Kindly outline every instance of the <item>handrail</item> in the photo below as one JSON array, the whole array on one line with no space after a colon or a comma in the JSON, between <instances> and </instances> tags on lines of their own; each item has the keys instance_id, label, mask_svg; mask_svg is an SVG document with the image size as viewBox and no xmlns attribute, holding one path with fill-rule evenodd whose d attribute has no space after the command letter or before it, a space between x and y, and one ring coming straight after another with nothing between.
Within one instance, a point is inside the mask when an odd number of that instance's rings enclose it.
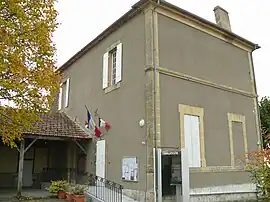
<instances>
[{"instance_id":1,"label":"handrail","mask_svg":"<svg viewBox=\"0 0 270 202\"><path fill-rule=\"evenodd\" d=\"M102 201L111 202L122 202L123 194L123 186L119 184L109 180L93 174L90 174L89 177L89 186L87 192L89 194Z\"/></svg>"},{"instance_id":2,"label":"handrail","mask_svg":"<svg viewBox=\"0 0 270 202\"><path fill-rule=\"evenodd\" d=\"M86 177L83 180L83 184L87 184L86 196L89 197L95 198L101 201L112 202L122 202L123 194L123 187L122 185L96 175L91 173L90 174L86 173L79 172L77 169L71 168L43 168L41 175L44 182L50 182L51 180L76 179L78 175ZM67 176L68 172L70 175L69 179Z\"/></svg>"}]
</instances>

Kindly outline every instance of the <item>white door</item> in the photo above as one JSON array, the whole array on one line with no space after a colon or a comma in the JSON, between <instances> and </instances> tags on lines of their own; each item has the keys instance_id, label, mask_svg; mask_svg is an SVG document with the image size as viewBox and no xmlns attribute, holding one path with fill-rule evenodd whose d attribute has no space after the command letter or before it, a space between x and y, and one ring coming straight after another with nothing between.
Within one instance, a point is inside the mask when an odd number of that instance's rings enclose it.
<instances>
[{"instance_id":1,"label":"white door","mask_svg":"<svg viewBox=\"0 0 270 202\"><path fill-rule=\"evenodd\" d=\"M24 160L23 171L23 187L31 187L33 183L32 175L33 167L33 160Z\"/></svg>"},{"instance_id":2,"label":"white door","mask_svg":"<svg viewBox=\"0 0 270 202\"><path fill-rule=\"evenodd\" d=\"M96 146L96 176L100 176L99 177L105 178L105 162L106 164L105 159L105 140L99 140L101 141L97 141Z\"/></svg>"}]
</instances>

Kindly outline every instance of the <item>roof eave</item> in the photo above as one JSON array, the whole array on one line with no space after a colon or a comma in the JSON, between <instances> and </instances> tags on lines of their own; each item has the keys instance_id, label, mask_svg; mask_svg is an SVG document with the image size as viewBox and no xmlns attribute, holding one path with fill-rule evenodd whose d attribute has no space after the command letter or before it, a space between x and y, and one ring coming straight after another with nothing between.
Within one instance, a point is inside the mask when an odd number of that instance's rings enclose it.
<instances>
[{"instance_id":1,"label":"roof eave","mask_svg":"<svg viewBox=\"0 0 270 202\"><path fill-rule=\"evenodd\" d=\"M112 24L100 34L84 47L74 55L60 67L56 70L58 72L62 72L76 61L92 48L100 42L106 37L110 35L111 33L115 31L120 27L127 22L132 18L137 15L148 2L156 2L157 4L157 0L140 0L132 6L132 8ZM260 48L261 47L257 44L252 42L236 34L218 26L218 25L201 17L183 9L163 0L160 0L160 4L164 6L177 11L185 15L195 19L217 30L222 32L227 35L240 41L245 44L253 51Z\"/></svg>"},{"instance_id":2,"label":"roof eave","mask_svg":"<svg viewBox=\"0 0 270 202\"><path fill-rule=\"evenodd\" d=\"M161 5L162 5L169 8L173 9L185 15L195 19L203 23L208 25L217 30L223 32L228 35L239 40L249 46L250 46L251 50L255 50L260 48L260 46L259 45L248 40L238 35L223 28L222 28L216 24L201 17L188 11L174 5L166 1L162 0L160 0Z\"/></svg>"},{"instance_id":3,"label":"roof eave","mask_svg":"<svg viewBox=\"0 0 270 202\"><path fill-rule=\"evenodd\" d=\"M106 29L95 38L89 43L85 46L73 56L66 62L60 67L55 71L63 72L61 71L63 71L81 57L87 52L101 41L106 37L116 30L135 16L139 13L142 7L148 0L140 0L140 1L133 5L131 9L123 15Z\"/></svg>"}]
</instances>

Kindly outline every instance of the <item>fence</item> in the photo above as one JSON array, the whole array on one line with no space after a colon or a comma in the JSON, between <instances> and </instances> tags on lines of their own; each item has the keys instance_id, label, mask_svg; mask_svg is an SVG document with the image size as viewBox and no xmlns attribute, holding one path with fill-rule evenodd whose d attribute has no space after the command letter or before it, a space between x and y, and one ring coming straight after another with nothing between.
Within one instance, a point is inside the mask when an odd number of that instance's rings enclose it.
<instances>
[{"instance_id":1,"label":"fence","mask_svg":"<svg viewBox=\"0 0 270 202\"><path fill-rule=\"evenodd\" d=\"M122 202L123 194L123 186L121 185L101 177L97 176L93 174L90 174L89 177L89 184L87 192L88 197L93 198L95 198L101 201L112 202Z\"/></svg>"}]
</instances>

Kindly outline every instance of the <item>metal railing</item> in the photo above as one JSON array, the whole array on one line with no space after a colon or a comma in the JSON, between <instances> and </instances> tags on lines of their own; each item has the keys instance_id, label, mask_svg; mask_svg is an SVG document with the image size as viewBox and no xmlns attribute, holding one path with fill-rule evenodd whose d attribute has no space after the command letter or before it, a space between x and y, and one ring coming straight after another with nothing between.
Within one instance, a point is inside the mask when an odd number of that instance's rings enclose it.
<instances>
[{"instance_id":1,"label":"metal railing","mask_svg":"<svg viewBox=\"0 0 270 202\"><path fill-rule=\"evenodd\" d=\"M112 202L122 202L123 194L123 186L121 185L101 177L97 176L93 174L90 174L89 177L89 182L87 192L86 192L89 198L93 197L101 201Z\"/></svg>"}]
</instances>

